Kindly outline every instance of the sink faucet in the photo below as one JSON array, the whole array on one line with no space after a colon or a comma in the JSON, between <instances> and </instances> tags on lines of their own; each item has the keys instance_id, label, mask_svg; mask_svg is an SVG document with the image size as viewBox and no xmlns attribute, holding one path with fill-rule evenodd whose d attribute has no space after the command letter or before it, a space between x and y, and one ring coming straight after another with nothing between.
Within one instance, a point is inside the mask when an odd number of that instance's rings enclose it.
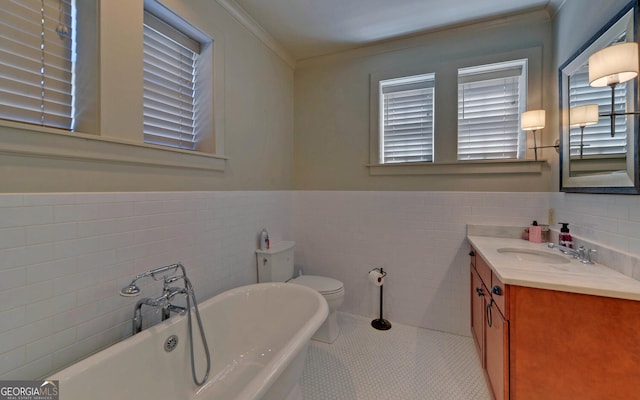
<instances>
[{"instance_id":1,"label":"sink faucet","mask_svg":"<svg viewBox=\"0 0 640 400\"><path fill-rule=\"evenodd\" d=\"M581 263L588 264L593 264L592 257L591 259L592 255L598 251L595 249L585 248L584 246L580 246L577 250L568 247L553 243L549 243L548 246L550 248L556 248L563 253L571 256L574 258L579 259Z\"/></svg>"}]
</instances>

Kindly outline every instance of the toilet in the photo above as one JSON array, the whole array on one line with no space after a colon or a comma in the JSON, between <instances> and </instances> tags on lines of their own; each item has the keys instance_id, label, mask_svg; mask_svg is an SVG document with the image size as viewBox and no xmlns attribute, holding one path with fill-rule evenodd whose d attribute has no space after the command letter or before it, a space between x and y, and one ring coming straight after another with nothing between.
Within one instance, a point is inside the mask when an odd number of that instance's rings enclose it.
<instances>
[{"instance_id":1,"label":"toilet","mask_svg":"<svg viewBox=\"0 0 640 400\"><path fill-rule=\"evenodd\" d=\"M336 310L344 301L344 286L342 282L333 278L311 275L301 275L294 278L294 258L293 258L295 242L289 241L273 242L269 250L256 250L258 277L258 282L288 282L306 286L317 290L327 301L329 308L329 315L321 327L317 330L312 339L327 343L333 343L339 335L339 327L337 321Z\"/></svg>"}]
</instances>

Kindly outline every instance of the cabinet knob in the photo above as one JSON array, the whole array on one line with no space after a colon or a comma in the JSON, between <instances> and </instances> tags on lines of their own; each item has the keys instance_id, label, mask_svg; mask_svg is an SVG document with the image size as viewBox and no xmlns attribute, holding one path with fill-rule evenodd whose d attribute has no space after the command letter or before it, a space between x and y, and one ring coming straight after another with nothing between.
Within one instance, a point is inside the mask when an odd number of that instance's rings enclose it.
<instances>
[{"instance_id":1,"label":"cabinet knob","mask_svg":"<svg viewBox=\"0 0 640 400\"><path fill-rule=\"evenodd\" d=\"M471 251L467 254L472 257L475 256L475 252L473 251Z\"/></svg>"},{"instance_id":2,"label":"cabinet knob","mask_svg":"<svg viewBox=\"0 0 640 400\"><path fill-rule=\"evenodd\" d=\"M482 289L480 288L476 288L476 292L479 297L480 297L484 296L484 293Z\"/></svg>"},{"instance_id":3,"label":"cabinet knob","mask_svg":"<svg viewBox=\"0 0 640 400\"><path fill-rule=\"evenodd\" d=\"M492 287L492 293L499 296L502 295L502 290L500 286L496 285Z\"/></svg>"}]
</instances>

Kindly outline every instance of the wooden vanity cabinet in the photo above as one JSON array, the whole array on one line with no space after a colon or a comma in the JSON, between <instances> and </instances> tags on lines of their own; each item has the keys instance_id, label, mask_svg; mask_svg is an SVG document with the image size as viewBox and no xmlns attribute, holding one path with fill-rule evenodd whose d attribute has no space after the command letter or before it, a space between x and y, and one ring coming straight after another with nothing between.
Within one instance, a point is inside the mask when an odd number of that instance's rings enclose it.
<instances>
[{"instance_id":1,"label":"wooden vanity cabinet","mask_svg":"<svg viewBox=\"0 0 640 400\"><path fill-rule=\"evenodd\" d=\"M469 254L472 258L471 267L471 327L477 350L490 388L495 399L500 400L509 399L509 325L505 305L506 294L508 289L492 272L484 260L472 249Z\"/></svg>"},{"instance_id":2,"label":"wooden vanity cabinet","mask_svg":"<svg viewBox=\"0 0 640 400\"><path fill-rule=\"evenodd\" d=\"M485 367L484 358L484 324L485 296L488 292L480 279L476 270L472 266L471 271L471 323L472 333L483 368Z\"/></svg>"},{"instance_id":3,"label":"wooden vanity cabinet","mask_svg":"<svg viewBox=\"0 0 640 400\"><path fill-rule=\"evenodd\" d=\"M495 399L527 400L608 399L640 399L640 301L502 284L479 254L472 249L471 276L471 315L472 331L489 386ZM478 296L477 288L483 289L483 295ZM498 285L501 295L496 294Z\"/></svg>"}]
</instances>

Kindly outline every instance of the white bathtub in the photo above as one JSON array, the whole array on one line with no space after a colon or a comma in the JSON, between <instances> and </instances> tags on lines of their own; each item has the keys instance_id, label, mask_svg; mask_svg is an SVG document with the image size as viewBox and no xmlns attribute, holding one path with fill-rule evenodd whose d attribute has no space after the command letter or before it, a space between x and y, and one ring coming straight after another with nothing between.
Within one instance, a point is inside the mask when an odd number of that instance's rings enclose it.
<instances>
[{"instance_id":1,"label":"white bathtub","mask_svg":"<svg viewBox=\"0 0 640 400\"><path fill-rule=\"evenodd\" d=\"M233 289L216 296L199 305L212 362L209 380L201 387L197 387L192 381L186 316L174 317L139 333L57 373L47 379L59 380L60 400L111 400L115 399L158 400L189 400L298 399L302 397L298 382L303 370L310 338L328 315L328 305L319 293L309 288L294 284L282 283L262 283ZM194 316L194 335L197 375L200 380L205 372L205 360ZM172 352L164 351L164 344L169 335L178 335L178 344Z\"/></svg>"}]
</instances>

